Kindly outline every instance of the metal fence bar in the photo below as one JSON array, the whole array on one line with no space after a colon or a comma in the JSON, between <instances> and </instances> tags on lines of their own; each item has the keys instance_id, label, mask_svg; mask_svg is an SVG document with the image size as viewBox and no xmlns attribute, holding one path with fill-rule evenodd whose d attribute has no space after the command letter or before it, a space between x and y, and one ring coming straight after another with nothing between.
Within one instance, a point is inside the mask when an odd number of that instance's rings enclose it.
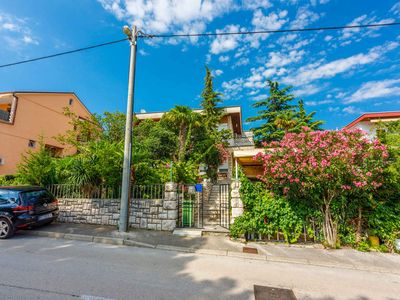
<instances>
[{"instance_id":1,"label":"metal fence bar","mask_svg":"<svg viewBox=\"0 0 400 300\"><path fill-rule=\"evenodd\" d=\"M119 198L121 194L121 186L111 186L103 185L93 186L89 186L66 184L55 184L47 186L47 188L55 197L60 198L69 198L74 199L81 198L106 199ZM155 184L151 185L132 185L131 192L131 198L138 199L164 199L165 197L164 184Z\"/></svg>"}]
</instances>

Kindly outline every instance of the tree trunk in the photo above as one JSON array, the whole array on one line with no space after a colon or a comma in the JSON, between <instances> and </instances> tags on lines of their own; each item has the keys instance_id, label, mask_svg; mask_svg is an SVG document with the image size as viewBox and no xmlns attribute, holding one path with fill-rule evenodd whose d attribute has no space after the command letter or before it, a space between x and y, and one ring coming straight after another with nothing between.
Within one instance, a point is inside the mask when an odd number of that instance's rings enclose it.
<instances>
[{"instance_id":1,"label":"tree trunk","mask_svg":"<svg viewBox=\"0 0 400 300\"><path fill-rule=\"evenodd\" d=\"M185 154L185 146L186 140L185 142L186 137L186 133L187 129L185 125L186 124L182 122L180 126L179 135L179 152L178 159L179 161L183 161L183 158Z\"/></svg>"},{"instance_id":2,"label":"tree trunk","mask_svg":"<svg viewBox=\"0 0 400 300\"><path fill-rule=\"evenodd\" d=\"M358 215L356 229L356 241L357 245L361 240L362 230L362 207L359 207L358 211Z\"/></svg>"},{"instance_id":3,"label":"tree trunk","mask_svg":"<svg viewBox=\"0 0 400 300\"><path fill-rule=\"evenodd\" d=\"M324 220L323 225L323 229L325 241L328 246L332 248L336 248L337 244L337 223L333 220L331 212L330 205L326 203L323 209Z\"/></svg>"}]
</instances>

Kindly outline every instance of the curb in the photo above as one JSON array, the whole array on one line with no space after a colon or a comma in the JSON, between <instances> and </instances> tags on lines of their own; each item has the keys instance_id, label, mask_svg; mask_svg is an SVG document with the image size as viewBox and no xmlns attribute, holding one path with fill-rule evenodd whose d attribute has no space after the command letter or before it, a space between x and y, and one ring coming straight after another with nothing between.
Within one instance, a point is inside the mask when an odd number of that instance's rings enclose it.
<instances>
[{"instance_id":1,"label":"curb","mask_svg":"<svg viewBox=\"0 0 400 300\"><path fill-rule=\"evenodd\" d=\"M112 245L125 246L129 246L162 250L167 251L173 251L185 253L190 253L203 255L220 256L225 256L229 257L262 261L277 263L284 263L304 265L331 268L336 268L372 272L400 275L400 271L389 271L383 268L375 267L367 267L355 265L348 265L331 263L317 262L319 261L313 262L306 259L296 258L291 258L260 254L255 254L229 251L227 250L201 249L196 249L185 247L181 247L161 244L157 245L149 244L132 240L120 238L95 236L76 234L72 234L56 232L28 230L30 231L23 231L23 234L43 237L90 242Z\"/></svg>"}]
</instances>

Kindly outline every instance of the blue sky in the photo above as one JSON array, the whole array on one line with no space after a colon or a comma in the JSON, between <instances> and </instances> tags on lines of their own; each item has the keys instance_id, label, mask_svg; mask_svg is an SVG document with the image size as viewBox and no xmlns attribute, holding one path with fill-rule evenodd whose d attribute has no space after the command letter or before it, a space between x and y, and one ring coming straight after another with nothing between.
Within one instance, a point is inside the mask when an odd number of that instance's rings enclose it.
<instances>
[{"instance_id":1,"label":"blue sky","mask_svg":"<svg viewBox=\"0 0 400 300\"><path fill-rule=\"evenodd\" d=\"M267 79L277 80L283 85L293 85L295 94L305 101L307 110L317 110L317 117L326 121L325 128L340 128L364 112L400 110L400 26L377 29L358 29L298 34L280 34L202 38L140 41L137 68L135 111L165 111L178 104L198 107L206 63L215 74L215 87L224 94L224 105L242 105L244 118L256 113L250 106L255 100L265 98ZM380 0L303 0L132 0L14 0L0 2L0 64L31 58L123 38L121 26L134 23L145 33L188 33L225 31L282 29L400 21L400 1ZM128 42L43 61L0 69L0 91L26 90L51 91L75 91L92 112L125 111L129 54Z\"/></svg>"}]
</instances>

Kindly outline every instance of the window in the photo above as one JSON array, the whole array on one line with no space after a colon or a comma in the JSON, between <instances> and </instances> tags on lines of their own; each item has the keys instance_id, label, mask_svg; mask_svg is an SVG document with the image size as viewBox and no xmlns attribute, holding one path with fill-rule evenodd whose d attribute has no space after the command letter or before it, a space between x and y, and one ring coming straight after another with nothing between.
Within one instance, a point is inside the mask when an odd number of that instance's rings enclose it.
<instances>
[{"instance_id":1,"label":"window","mask_svg":"<svg viewBox=\"0 0 400 300\"><path fill-rule=\"evenodd\" d=\"M13 124L15 115L16 105L17 98L15 97L11 94L3 94L5 95L0 95L0 122L5 123Z\"/></svg>"},{"instance_id":2,"label":"window","mask_svg":"<svg viewBox=\"0 0 400 300\"><path fill-rule=\"evenodd\" d=\"M69 99L69 105L71 106L73 103L74 102L73 99Z\"/></svg>"},{"instance_id":3,"label":"window","mask_svg":"<svg viewBox=\"0 0 400 300\"><path fill-rule=\"evenodd\" d=\"M36 146L36 141L32 140L29 140L28 145L28 147L33 148L37 147Z\"/></svg>"},{"instance_id":4,"label":"window","mask_svg":"<svg viewBox=\"0 0 400 300\"><path fill-rule=\"evenodd\" d=\"M0 157L0 166L5 164L5 162L4 158Z\"/></svg>"},{"instance_id":5,"label":"window","mask_svg":"<svg viewBox=\"0 0 400 300\"><path fill-rule=\"evenodd\" d=\"M63 148L58 147L46 144L45 147L46 150L50 153L52 157L61 157L62 155Z\"/></svg>"},{"instance_id":6,"label":"window","mask_svg":"<svg viewBox=\"0 0 400 300\"><path fill-rule=\"evenodd\" d=\"M20 203L19 192L15 191L5 190L0 190L0 200L4 201L3 202L7 201L8 203L3 203L6 204L13 202L19 205Z\"/></svg>"},{"instance_id":7,"label":"window","mask_svg":"<svg viewBox=\"0 0 400 300\"><path fill-rule=\"evenodd\" d=\"M21 195L23 202L27 205L33 205L37 203L48 203L53 202L54 198L50 193L45 190L37 190L39 191L22 192Z\"/></svg>"}]
</instances>

